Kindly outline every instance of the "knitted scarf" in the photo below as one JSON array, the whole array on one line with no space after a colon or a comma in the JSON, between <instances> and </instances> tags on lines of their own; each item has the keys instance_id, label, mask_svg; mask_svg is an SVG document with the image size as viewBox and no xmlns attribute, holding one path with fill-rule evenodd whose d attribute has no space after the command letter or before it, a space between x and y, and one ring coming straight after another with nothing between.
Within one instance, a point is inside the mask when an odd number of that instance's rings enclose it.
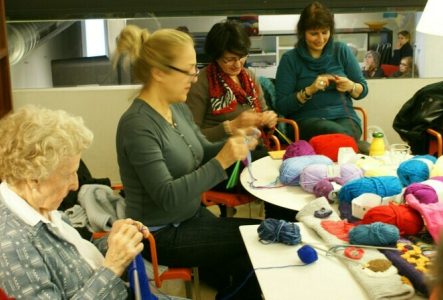
<instances>
[{"instance_id":1,"label":"knitted scarf","mask_svg":"<svg viewBox=\"0 0 443 300\"><path fill-rule=\"evenodd\" d=\"M207 72L209 87L209 92L212 114L218 115L236 110L237 103L243 104L247 104L256 111L260 113L261 109L258 99L258 93L254 82L245 69L243 67L238 76L241 85L236 84L226 73L221 70L217 63L210 63L207 68Z\"/></svg>"}]
</instances>

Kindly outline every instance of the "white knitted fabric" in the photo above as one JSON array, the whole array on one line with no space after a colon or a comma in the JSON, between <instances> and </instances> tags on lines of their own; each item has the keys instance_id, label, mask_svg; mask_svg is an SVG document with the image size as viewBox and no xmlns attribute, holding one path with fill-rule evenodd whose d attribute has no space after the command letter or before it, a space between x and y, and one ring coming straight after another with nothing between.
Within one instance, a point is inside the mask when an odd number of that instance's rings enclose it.
<instances>
[{"instance_id":1,"label":"white knitted fabric","mask_svg":"<svg viewBox=\"0 0 443 300\"><path fill-rule=\"evenodd\" d=\"M363 266L368 262L375 259L387 259L384 255L377 250L364 248L364 255L360 260L356 260L357 263L347 260L342 260L353 275L366 291L370 299L380 300L383 299L409 299L413 297L415 293L413 287L402 282L401 278L396 269L393 265L383 272L375 272ZM332 209L326 198L322 197L314 200L305 206L297 215L296 219L317 232L326 243L334 245L339 244L344 244L344 242L328 232L321 225L322 220L337 221L341 220L334 211L327 219L322 219L314 217L314 212L322 208L328 209ZM335 253L338 255L343 255L343 251Z\"/></svg>"}]
</instances>

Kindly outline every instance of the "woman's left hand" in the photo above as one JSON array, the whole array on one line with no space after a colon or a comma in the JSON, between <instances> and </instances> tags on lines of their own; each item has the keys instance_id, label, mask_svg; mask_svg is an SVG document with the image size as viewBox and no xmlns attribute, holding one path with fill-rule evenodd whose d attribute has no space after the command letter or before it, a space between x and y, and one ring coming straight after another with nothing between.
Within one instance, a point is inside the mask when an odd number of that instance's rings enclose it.
<instances>
[{"instance_id":1,"label":"woman's left hand","mask_svg":"<svg viewBox=\"0 0 443 300\"><path fill-rule=\"evenodd\" d=\"M352 90L355 83L346 77L344 77L336 76L335 80L336 86L337 91L342 92L348 92Z\"/></svg>"},{"instance_id":2,"label":"woman's left hand","mask_svg":"<svg viewBox=\"0 0 443 300\"><path fill-rule=\"evenodd\" d=\"M264 111L262 114L262 125L267 127L269 128L273 128L276 126L277 122L277 118L278 118L277 114L273 111L269 110L270 111Z\"/></svg>"}]
</instances>

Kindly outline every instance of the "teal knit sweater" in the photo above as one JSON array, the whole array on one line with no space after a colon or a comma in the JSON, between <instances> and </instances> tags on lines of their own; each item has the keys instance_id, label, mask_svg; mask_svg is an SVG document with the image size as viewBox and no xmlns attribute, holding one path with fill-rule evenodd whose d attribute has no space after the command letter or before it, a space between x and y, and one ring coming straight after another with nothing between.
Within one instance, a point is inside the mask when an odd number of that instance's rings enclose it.
<instances>
[{"instance_id":1,"label":"teal knit sweater","mask_svg":"<svg viewBox=\"0 0 443 300\"><path fill-rule=\"evenodd\" d=\"M335 42L331 39L326 46L320 58L313 58L309 53L303 41L302 41L293 49L284 54L279 64L276 77L276 97L277 95L276 107L278 112L288 118L296 120L301 120L311 118L318 118L333 119L350 117L360 124L360 120L352 107L353 103L352 99L348 93L340 93L335 89L335 85L331 84L324 92L320 91L314 94L312 99L301 105L296 99L296 93L302 89L312 84L319 75L324 74L331 74L346 77L355 82L363 85L363 91L356 101L364 98L368 92L367 83L363 75L360 67L355 57L347 46L343 43L339 42Z\"/></svg>"}]
</instances>

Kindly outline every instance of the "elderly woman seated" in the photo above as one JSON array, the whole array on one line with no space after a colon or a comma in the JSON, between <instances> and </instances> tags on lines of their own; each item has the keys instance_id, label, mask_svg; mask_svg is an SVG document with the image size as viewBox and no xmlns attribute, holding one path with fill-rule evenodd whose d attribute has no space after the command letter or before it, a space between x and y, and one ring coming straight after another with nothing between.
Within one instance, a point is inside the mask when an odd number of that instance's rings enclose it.
<instances>
[{"instance_id":1,"label":"elderly woman seated","mask_svg":"<svg viewBox=\"0 0 443 300\"><path fill-rule=\"evenodd\" d=\"M81 118L71 116L64 112L30 106L22 108L0 120L0 175L1 181L0 190L0 285L11 297L31 299L42 298L51 299L124 299L128 297L126 285L120 278L128 265L143 248L142 238L150 234L141 223L128 219L115 221L103 249L106 253L104 257L93 244L81 238L77 231L63 220L57 209L68 191L78 189L78 180L76 172L79 165L81 153L92 143L93 133L85 127Z\"/></svg>"}]
</instances>

